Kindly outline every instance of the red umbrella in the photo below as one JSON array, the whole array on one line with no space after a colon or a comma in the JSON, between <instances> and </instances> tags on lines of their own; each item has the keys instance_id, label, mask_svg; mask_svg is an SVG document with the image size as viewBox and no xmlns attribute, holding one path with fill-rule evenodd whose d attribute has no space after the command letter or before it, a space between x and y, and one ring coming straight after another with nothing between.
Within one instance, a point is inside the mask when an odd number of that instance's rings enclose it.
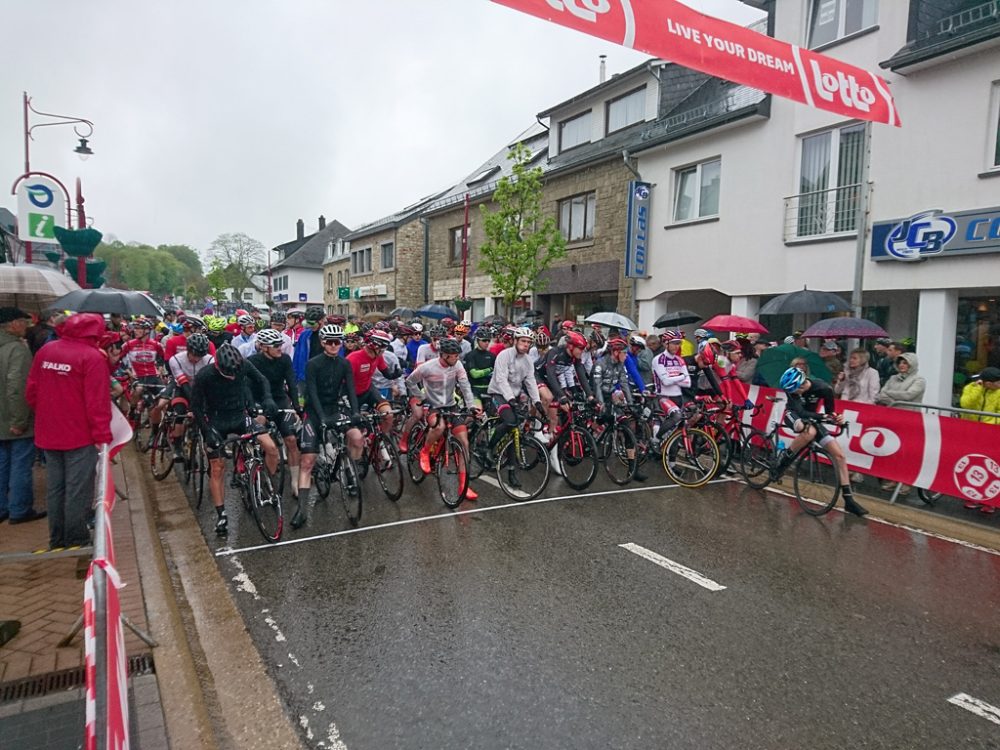
<instances>
[{"instance_id":1,"label":"red umbrella","mask_svg":"<svg viewBox=\"0 0 1000 750\"><path fill-rule=\"evenodd\" d=\"M726 331L736 333L768 333L768 329L757 321L746 317L734 315L717 315L703 323L701 327L714 331Z\"/></svg>"}]
</instances>

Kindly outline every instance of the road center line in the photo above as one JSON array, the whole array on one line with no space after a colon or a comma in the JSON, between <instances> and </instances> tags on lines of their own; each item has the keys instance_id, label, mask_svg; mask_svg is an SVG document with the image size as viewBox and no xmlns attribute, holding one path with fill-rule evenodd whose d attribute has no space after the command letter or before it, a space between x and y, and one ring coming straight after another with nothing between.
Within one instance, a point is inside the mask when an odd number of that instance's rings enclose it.
<instances>
[{"instance_id":1,"label":"road center line","mask_svg":"<svg viewBox=\"0 0 1000 750\"><path fill-rule=\"evenodd\" d=\"M618 546L648 560L697 584L711 591L719 591L727 589L696 571L633 543L625 543Z\"/></svg>"},{"instance_id":2,"label":"road center line","mask_svg":"<svg viewBox=\"0 0 1000 750\"><path fill-rule=\"evenodd\" d=\"M975 698L965 693L959 693L948 699L948 702L996 724L1000 725L1000 708Z\"/></svg>"},{"instance_id":3,"label":"road center line","mask_svg":"<svg viewBox=\"0 0 1000 750\"><path fill-rule=\"evenodd\" d=\"M478 514L512 508L521 508L533 505L558 501L660 490L683 489L677 485L665 485L647 486L588 493L577 493L522 502L513 502L500 505L453 512L446 512L431 516L426 516L407 519L306 537L282 541L274 544L267 544L238 548L224 548L217 551L214 556L220 557L260 550L271 550L290 545L366 532L429 521L453 518L464 515ZM707 484L730 483L733 479L717 479Z\"/></svg>"}]
</instances>

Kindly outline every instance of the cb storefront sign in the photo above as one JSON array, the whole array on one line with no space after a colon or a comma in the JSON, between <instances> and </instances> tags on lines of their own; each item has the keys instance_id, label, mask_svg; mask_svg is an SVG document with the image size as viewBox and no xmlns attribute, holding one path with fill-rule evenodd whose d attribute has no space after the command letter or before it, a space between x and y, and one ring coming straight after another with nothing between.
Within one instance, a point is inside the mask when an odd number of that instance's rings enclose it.
<instances>
[{"instance_id":1,"label":"cb storefront sign","mask_svg":"<svg viewBox=\"0 0 1000 750\"><path fill-rule=\"evenodd\" d=\"M936 209L922 212L907 218L875 223L872 228L871 257L873 261L916 261L939 257L1000 252L1000 207L956 212L946 212Z\"/></svg>"}]
</instances>

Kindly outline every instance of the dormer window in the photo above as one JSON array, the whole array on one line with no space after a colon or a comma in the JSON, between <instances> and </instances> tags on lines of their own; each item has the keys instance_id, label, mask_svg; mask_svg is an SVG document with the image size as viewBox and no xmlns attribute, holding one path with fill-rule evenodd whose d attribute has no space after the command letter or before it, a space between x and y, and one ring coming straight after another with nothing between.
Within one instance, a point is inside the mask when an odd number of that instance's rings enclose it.
<instances>
[{"instance_id":1,"label":"dormer window","mask_svg":"<svg viewBox=\"0 0 1000 750\"><path fill-rule=\"evenodd\" d=\"M605 131L608 135L645 119L646 99L646 89L645 85L641 87L609 101L606 106L606 126Z\"/></svg>"},{"instance_id":2,"label":"dormer window","mask_svg":"<svg viewBox=\"0 0 1000 750\"><path fill-rule=\"evenodd\" d=\"M470 187L483 182L484 182L501 171L501 166L493 166L483 170L468 181L466 185Z\"/></svg>"},{"instance_id":3,"label":"dormer window","mask_svg":"<svg viewBox=\"0 0 1000 750\"><path fill-rule=\"evenodd\" d=\"M559 123L559 151L563 152L572 148L591 142L591 110Z\"/></svg>"}]
</instances>

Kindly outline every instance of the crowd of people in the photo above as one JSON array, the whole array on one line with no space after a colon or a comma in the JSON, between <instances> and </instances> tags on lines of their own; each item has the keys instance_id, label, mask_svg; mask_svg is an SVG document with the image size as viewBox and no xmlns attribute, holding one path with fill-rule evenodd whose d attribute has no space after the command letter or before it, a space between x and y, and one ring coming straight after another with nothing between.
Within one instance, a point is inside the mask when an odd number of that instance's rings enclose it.
<instances>
[{"instance_id":1,"label":"crowd of people","mask_svg":"<svg viewBox=\"0 0 1000 750\"><path fill-rule=\"evenodd\" d=\"M148 416L153 434L167 413L191 414L208 447L210 492L217 516L216 531L222 536L229 530L224 500L224 442L228 436L256 430L269 471L275 471L279 447L260 426L262 413L275 421L286 451L296 509L291 525L301 527L323 429L349 420L344 442L353 458L363 449L359 413L368 406L382 430L391 429L390 404L406 403L407 426L426 419L430 434L415 459L428 471L434 445L444 433L436 411L461 402L500 418L491 451L516 424L515 407L523 401L543 420L554 424L576 397L609 414L613 403L630 403L638 391L654 395L663 416L654 442L673 429L686 402L704 396L723 403L749 406L748 386L766 383L757 366L763 352L776 344L751 333L723 341L709 330L697 329L689 340L679 329L652 334L560 321L552 328L530 319L515 326L499 319L476 324L446 318L437 322L393 319L369 323L312 308L273 312L265 317L255 310L237 310L229 316L168 311L160 320L59 312L38 321L17 308L0 308L0 374L5 396L0 402L0 519L18 523L49 517L51 548L89 543L87 524L92 501L96 446L108 441L111 403L133 418L146 389L154 396ZM812 408L838 397L851 401L904 407L921 402L926 385L908 343L877 339L871 351L862 347L845 354L839 342L824 340L818 351L831 376L829 384L811 372L807 357L793 358L783 378L788 393ZM987 367L962 393L962 408L986 413L968 417L1000 424L1000 371ZM37 448L44 453L47 478L47 511L34 509L30 479ZM183 424L177 422L170 435L176 461L182 461ZM856 475L842 480L849 510L862 514L849 489ZM781 343L806 347L798 331ZM463 424L454 427L456 438L468 445ZM400 453L408 452L404 427ZM470 486L464 499L477 499Z\"/></svg>"}]
</instances>

